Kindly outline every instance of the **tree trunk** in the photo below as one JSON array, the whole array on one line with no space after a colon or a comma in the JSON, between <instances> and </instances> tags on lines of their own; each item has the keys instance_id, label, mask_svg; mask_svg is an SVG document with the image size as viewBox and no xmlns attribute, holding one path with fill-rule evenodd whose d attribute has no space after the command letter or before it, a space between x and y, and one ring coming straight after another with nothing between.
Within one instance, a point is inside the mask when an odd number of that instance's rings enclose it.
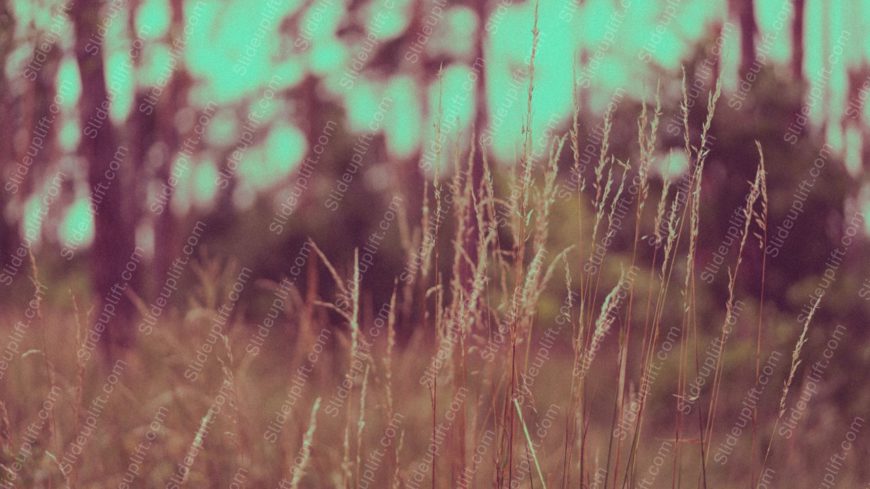
<instances>
[{"instance_id":1,"label":"tree trunk","mask_svg":"<svg viewBox=\"0 0 870 489\"><path fill-rule=\"evenodd\" d=\"M175 124L176 112L187 105L187 88L190 83L186 73L180 65L171 76L163 95L158 102L153 116L155 120L154 125L165 148L164 162L159 168L156 175L161 184L169 186L173 161L176 157L183 138ZM154 263L153 272L156 283L160 284L165 278L174 257L179 239L176 218L172 211L172 196L169 195L162 213L155 217L154 228L155 239L154 248ZM168 43L183 36L184 25L183 2L179 0L172 0L170 4L171 20Z\"/></svg>"},{"instance_id":2,"label":"tree trunk","mask_svg":"<svg viewBox=\"0 0 870 489\"><path fill-rule=\"evenodd\" d=\"M18 156L13 144L15 136L16 127L20 127L16 120L19 116L15 112L15 101L12 96L11 83L4 73L0 73L0 130L6 137L0 138L0 172L5 183L8 177L7 171L14 171ZM6 60L14 47L14 19L6 2L1 2L0 7L0 59ZM0 266L4 265L17 244L17 237L13 226L1 212L0 215ZM0 209L8 209L12 199L10 193L4 189L0 189ZM0 274L0 280L4 277ZM6 285L3 281L0 285Z\"/></svg>"},{"instance_id":3,"label":"tree trunk","mask_svg":"<svg viewBox=\"0 0 870 489\"><path fill-rule=\"evenodd\" d=\"M743 76L748 73L756 59L756 52L755 37L757 33L757 26L754 11L754 0L730 0L729 4L732 11L732 15L736 17L740 26L741 48L740 76Z\"/></svg>"},{"instance_id":4,"label":"tree trunk","mask_svg":"<svg viewBox=\"0 0 870 489\"><path fill-rule=\"evenodd\" d=\"M793 5L795 10L792 28L792 40L793 46L791 63L793 75L798 81L803 80L804 37L805 0L795 0Z\"/></svg>"},{"instance_id":5,"label":"tree trunk","mask_svg":"<svg viewBox=\"0 0 870 489\"><path fill-rule=\"evenodd\" d=\"M472 191L478 198L484 172L483 149L479 143L480 134L485 130L486 120L486 79L485 46L487 38L486 29L481 27L477 29L471 69L477 71L475 90L475 112L472 129L473 137L470 150L474 152L474 156L469 174ZM478 260L477 254L480 237L477 220L478 218L474 204L472 204L468 216L467 228L469 232L463 248L473 264ZM474 5L479 22L479 26L485 26L488 17L487 0L475 0ZM471 264L463 262L461 280L470 291L474 271Z\"/></svg>"},{"instance_id":6,"label":"tree trunk","mask_svg":"<svg viewBox=\"0 0 870 489\"><path fill-rule=\"evenodd\" d=\"M111 120L101 115L100 106L106 107L109 94L106 84L102 50L92 57L85 49L89 37L97 35L100 19L99 15L103 2L96 0L82 0L73 11L75 38L75 51L81 74L82 92L79 104L81 128L86 129L89 122L103 121L98 130L83 134L79 144L79 154L87 163L88 188L94 189L101 185L105 192L95 214L95 235L91 253L91 269L94 292L98 295L98 308L95 316L100 325L95 331L105 328L101 335L103 345L110 357L118 350L131 346L134 340L133 320L134 306L123 291L134 285L130 273L125 273L135 249L134 226L129 217L128 203L124 197L129 194L125 190L130 162L124 157L116 171L110 167L119 147ZM114 179L105 177L114 171Z\"/></svg>"}]
</instances>

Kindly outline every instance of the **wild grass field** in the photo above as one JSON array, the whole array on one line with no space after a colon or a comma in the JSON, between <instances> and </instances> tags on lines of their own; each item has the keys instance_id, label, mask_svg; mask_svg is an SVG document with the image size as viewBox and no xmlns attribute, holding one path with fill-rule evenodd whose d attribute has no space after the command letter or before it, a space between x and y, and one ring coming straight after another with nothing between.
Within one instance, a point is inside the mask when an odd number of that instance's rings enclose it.
<instances>
[{"instance_id":1,"label":"wild grass field","mask_svg":"<svg viewBox=\"0 0 870 489\"><path fill-rule=\"evenodd\" d=\"M865 428L870 412L868 324L867 227L860 203L846 206L846 171L832 158L822 179L828 145L816 152L820 131L806 134L794 159L772 120L794 115L783 107L791 94L760 75L756 112L740 114L716 75L698 86L697 64L647 90L641 103L609 106L600 121L591 119L583 101L590 95L574 68L569 122L537 133L539 45L539 2L534 2L532 38L517 111L522 127L512 164L496 163L481 126L445 137L456 124L444 102L459 95L443 92L444 66L437 66L434 140L421 142L434 164L415 185L399 185L406 176L357 178L389 183L357 195L340 179L357 175L349 136L338 136L328 108L313 105L306 115L327 120L323 134L309 132L312 154L320 146L339 168L322 165L319 176L299 176L316 208L294 202L285 215L270 205L222 215L243 199L225 197L206 218L173 216L170 196L150 218L151 235L94 203L94 249L64 248L64 252L88 254L96 286L85 285L80 262L58 259L54 243L24 250L2 264L0 314L0 488L560 489L830 489L870 489L870 445ZM189 110L164 126L136 113L128 135L141 167L183 137L176 120L190 121L188 134L205 134L211 117ZM99 162L98 175L112 168L105 140L81 141L83 160ZM136 246L142 234L154 239L182 235L171 259ZM79 12L73 20L81 51L94 20ZM187 39L182 2L172 1L172 27ZM344 206L339 218L323 219L323 195ZM84 86L81 121L100 100ZM179 75L166 90L181 99L190 80ZM128 204L146 192L124 194L117 183L113 202ZM250 228L264 222L281 230L265 239ZM118 326L123 304L136 307L130 323ZM284 227L299 235L314 230L293 249ZM217 179L230 185L242 176L231 169ZM149 106L163 115L176 99ZM315 101L317 83L299 83ZM167 164L160 182L173 179Z\"/></svg>"},{"instance_id":2,"label":"wild grass field","mask_svg":"<svg viewBox=\"0 0 870 489\"><path fill-rule=\"evenodd\" d=\"M709 229L701 219L708 134L720 94L718 86L709 93L703 125L690 129L684 94L685 150L692 160L685 179L673 182L651 174L662 111L656 99L637 114L637 158L625 162L610 155L607 140L612 114L605 116L605 139L593 168L581 168L578 110L569 132L555 138L541 162L531 158L532 136L527 131L519 166L499 180L488 164L476 184L471 165L477 150L455 152L449 177L426 184L422 222L412 226L401 207L387 207L389 220L398 220L406 262L383 303L376 303L362 280L368 249L358 250L352 263L332 263L313 240L306 242L294 263L307 278L307 287L262 280L232 260L197 256L183 272L195 277L193 288L164 288L187 306L167 306L166 296L148 305L131 288L117 299L134 301L140 311L135 349L103 351L99 317L112 309L96 310L70 290L63 309L44 307L45 280L33 255L25 268L34 292L24 311L3 311L6 329L0 419L4 487L459 488L860 487L867 446L862 413L848 419L823 413L821 377L840 345L851 346L844 325L818 323L813 317L824 296L809 304L797 325L764 302L769 219L764 147L752 141L758 171L746 185L735 249L727 264L727 299L714 304L699 277L698 236ZM258 321L244 320L242 294L252 288L261 306ZM630 253L610 254L610 246L627 235ZM576 162L567 177L557 170L563 153ZM396 323L416 324L412 334L398 338ZM568 198L568 215L554 215L554 202ZM739 282L756 283L757 297L747 297ZM529 87L527 118L533 110L534 84ZM555 246L554 231L571 245Z\"/></svg>"}]
</instances>

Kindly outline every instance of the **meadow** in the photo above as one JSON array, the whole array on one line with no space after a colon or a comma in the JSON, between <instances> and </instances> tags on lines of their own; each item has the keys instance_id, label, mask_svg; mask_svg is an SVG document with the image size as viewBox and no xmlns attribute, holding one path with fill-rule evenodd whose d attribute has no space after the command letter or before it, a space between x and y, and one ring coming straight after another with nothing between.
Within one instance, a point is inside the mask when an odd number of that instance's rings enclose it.
<instances>
[{"instance_id":1,"label":"meadow","mask_svg":"<svg viewBox=\"0 0 870 489\"><path fill-rule=\"evenodd\" d=\"M804 418L814 416L827 364L849 333L844 325L816 325L813 316L825 294L808 303L797 325L775 326L782 318L766 311L764 266L768 239L768 203L764 148L753 142L758 166L733 225L734 253L727 254L727 293L723 302L710 303L697 254L701 217L708 136L720 93L718 85L709 93L703 125L690 129L685 91L682 105L686 151L692 162L684 178L672 181L652 173L662 112L658 97L638 114L636 159L624 162L608 152L612 113L606 114L600 155L591 168L581 168L578 110L568 131L552 140L545 157L535 160L528 131L517 169L497 178L483 154L484 172L476 182L472 169L478 154L455 151L448 178L426 183L421 224L412 227L400 204L387 206L384 222L398 221L406 262L383 303L377 303L361 278L378 247L357 250L351 263L333 263L312 239L304 243L295 263L307 286L259 279L233 260L196 256L166 280L188 273L195 277L193 288L164 287L165 294L149 305L128 288L116 298L134 300L140 312L137 346L120 352L100 349L100 313L69 290L66 311L44 308L45 284L32 253L24 269L34 288L25 310L4 312L9 329L4 351L0 435L4 487L69 487L492 488L859 487L857 467L868 446L860 437L865 418L840 419L822 434L809 432ZM246 288L262 303L257 322L244 313ZM795 452L819 454L799 469L802 482L794 480ZM761 276L748 278L744 258L761 260ZM745 297L738 281L760 283L758 297ZM558 174L563 154L575 162L567 176ZM399 339L396 323L415 324L411 334ZM811 331L828 338L807 348ZM532 116L534 85L529 85L527 118ZM572 244L556 248L553 230ZM173 296L187 307L172 307Z\"/></svg>"},{"instance_id":2,"label":"meadow","mask_svg":"<svg viewBox=\"0 0 870 489\"><path fill-rule=\"evenodd\" d=\"M140 87L134 98L149 109L131 114L122 157L113 158L108 112L77 141L80 160L63 159L39 210L40 227L61 226L48 212L55 200L73 201L72 168L83 161L91 164L82 229L52 233L67 240L58 259L56 241L32 248L28 233L0 268L4 296L0 313L0 488L108 488L455 489L870 488L868 458L868 302L866 209L827 143L818 151L819 132L790 124L785 139L801 157L788 152L774 121L794 116L793 95L766 70L755 89L725 94L716 72L696 57L693 65L617 108L626 90L617 90L599 121L585 105L594 72L575 73L569 121L535 132L541 94L535 83L541 34L535 2L528 61L511 81L510 116L523 120L514 160L507 165L492 156L493 124L479 107L463 133L449 112L485 87L484 35L480 33L466 93L443 93L444 66L431 76L438 95L432 135L401 162L383 149L374 128L408 103L383 96L362 136L341 128L311 78L287 86L274 74L246 118L239 145L225 145L226 166L200 164L190 148L213 143L239 114L210 100L200 112ZM293 116L306 120L311 155L299 155L294 176L245 171L245 152L280 97L293 101ZM83 71L81 122L108 96L100 70ZM209 204L174 174L184 164L216 179ZM372 35L338 85L351 91L381 40ZM25 165L10 179L9 215L27 210L11 196L42 171ZM434 68L428 34L414 38L404 60ZM170 72L160 90L184 100L191 78ZM296 149L284 139L303 137L283 126L268 142L282 158ZM188 40L182 2L172 2L171 28ZM242 176L281 187L259 201ZM79 14L73 19L82 49L95 20ZM124 174L106 193L91 181L116 170ZM250 48L232 70L241 77L257 59ZM497 7L486 28L494 36L509 9ZM314 30L302 25L293 46L308 49ZM189 14L196 25L210 10L200 1ZM571 1L558 16L569 23L579 5ZM119 327L123 306L131 304L135 314ZM157 198L147 207L146 173ZM138 246L143 234L156 243L147 252ZM126 221L120 209L143 207ZM91 249L76 240L91 230ZM652 36L641 53L653 60ZM375 31L390 19L378 12ZM97 63L80 53L82 67Z\"/></svg>"}]
</instances>

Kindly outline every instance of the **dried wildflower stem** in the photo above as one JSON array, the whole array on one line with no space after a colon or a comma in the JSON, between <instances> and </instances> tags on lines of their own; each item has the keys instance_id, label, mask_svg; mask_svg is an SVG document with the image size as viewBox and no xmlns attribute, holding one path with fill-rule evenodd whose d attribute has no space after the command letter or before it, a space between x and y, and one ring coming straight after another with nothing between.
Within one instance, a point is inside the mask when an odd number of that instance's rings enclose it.
<instances>
[{"instance_id":1,"label":"dried wildflower stem","mask_svg":"<svg viewBox=\"0 0 870 489\"><path fill-rule=\"evenodd\" d=\"M778 407L778 413L772 429L771 433L760 468L759 474L763 474L772 448L773 442L777 437L775 436L778 427L786 410L786 402L788 398L789 391L796 375L798 367L801 363L801 353L803 348L807 341L807 335L810 324L818 308L823 295L819 295L815 301L803 325L801 333L799 336L792 353L792 359L788 376L784 382L781 396Z\"/></svg>"},{"instance_id":2,"label":"dried wildflower stem","mask_svg":"<svg viewBox=\"0 0 870 489\"><path fill-rule=\"evenodd\" d=\"M764 313L767 255L764 251L767 244L768 201L766 175L763 153L760 142L756 141L756 145L760 156L760 192L760 210L756 210L753 214L756 224L760 230L756 235L761 253L762 259L757 328L756 341L756 367L755 378L758 383L761 373L762 328L764 321ZM750 452L754 454L757 441L758 429L758 410L753 408ZM756 471L752 469L750 476L752 487L756 485Z\"/></svg>"},{"instance_id":3,"label":"dried wildflower stem","mask_svg":"<svg viewBox=\"0 0 870 489\"><path fill-rule=\"evenodd\" d=\"M304 474L310 459L311 448L313 444L313 440L316 429L317 414L319 410L321 399L318 397L313 404L309 420L307 429L305 433L300 451L301 457L297 465L294 465L291 474L290 489L298 489L299 485Z\"/></svg>"},{"instance_id":4,"label":"dried wildflower stem","mask_svg":"<svg viewBox=\"0 0 870 489\"><path fill-rule=\"evenodd\" d=\"M712 433L713 425L718 401L722 378L722 365L725 345L728 337L727 332L727 326L734 316L735 292L736 281L743 259L744 251L752 223L753 210L758 199L762 193L764 167L763 160L763 154L759 146L759 164L754 181L752 183L744 205L744 224L736 260L733 271L729 273L728 297L726 304L726 314L721 331L719 340L720 348L714 372L712 395L707 418L708 420L704 440L708 447Z\"/></svg>"},{"instance_id":5,"label":"dried wildflower stem","mask_svg":"<svg viewBox=\"0 0 870 489\"><path fill-rule=\"evenodd\" d=\"M514 399L513 402L526 438L528 449L531 454L533 460L542 485L543 489L547 488L546 482L532 441L526 424L523 417L522 410L517 399Z\"/></svg>"},{"instance_id":6,"label":"dried wildflower stem","mask_svg":"<svg viewBox=\"0 0 870 489\"><path fill-rule=\"evenodd\" d=\"M684 126L684 142L687 155L694 155L693 160L690 203L690 222L689 247L686 257L686 270L682 293L683 297L683 317L682 322L683 330L681 343L677 385L677 402L685 402L689 354L689 343L693 335L695 340L695 362L697 368L697 329L695 300L696 296L694 271L700 220L700 205L703 171L709 151L708 144L708 135L711 127L717 101L721 93L721 83L717 80L714 92L708 94L707 107L707 114L701 130L699 146L692 151L688 121L689 109L685 69L683 69L683 93L682 110ZM682 410L677 408L675 418L675 433L676 447L674 459L674 482L679 484L679 474L677 470L680 464L681 454L680 440L682 431L683 419ZM702 464L702 478L706 481L706 475Z\"/></svg>"}]
</instances>

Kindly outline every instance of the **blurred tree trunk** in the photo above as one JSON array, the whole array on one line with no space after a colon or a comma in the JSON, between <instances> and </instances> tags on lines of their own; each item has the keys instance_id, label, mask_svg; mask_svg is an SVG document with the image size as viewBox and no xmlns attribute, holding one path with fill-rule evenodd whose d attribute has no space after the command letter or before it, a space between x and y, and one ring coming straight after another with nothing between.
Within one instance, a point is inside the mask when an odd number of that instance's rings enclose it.
<instances>
[{"instance_id":1,"label":"blurred tree trunk","mask_svg":"<svg viewBox=\"0 0 870 489\"><path fill-rule=\"evenodd\" d=\"M158 180L163 184L169 185L171 175L172 165L181 142L181 137L175 123L177 111L187 105L187 88L190 81L180 65L172 75L162 98L155 109L155 122L165 149L164 157L157 173ZM163 213L157 216L155 224L154 272L157 284L162 284L173 260L178 241L176 220L173 213L170 196ZM172 43L174 39L182 39L185 24L182 0L171 0L171 21L168 43Z\"/></svg>"},{"instance_id":2,"label":"blurred tree trunk","mask_svg":"<svg viewBox=\"0 0 870 489\"><path fill-rule=\"evenodd\" d=\"M486 65L483 61L485 57L485 44L487 40L487 32L485 28L488 16L487 0L475 0L475 9L479 22L476 30L474 51L472 58L472 70L478 70L475 89L475 112L474 123L475 139L472 143L477 147L476 156L472 172L472 181L475 192L478 190L483 177L483 157L479 147L479 135L484 131L487 120L486 89ZM481 64L476 64L479 60Z\"/></svg>"},{"instance_id":3,"label":"blurred tree trunk","mask_svg":"<svg viewBox=\"0 0 870 489\"><path fill-rule=\"evenodd\" d=\"M129 198L136 203L146 202L148 186L144 184L149 176L147 169L150 151L156 141L157 132L155 128L159 118L154 117L139 109L143 104L147 104L147 91L143 87L136 83L134 90L132 109L127 125L127 137L130 148L130 159L131 173L135 182L142 182L130 189L131 193ZM140 37L136 27L136 17L141 4L141 0L132 0L128 3L129 13L127 27L131 41ZM142 222L144 209L142 205L133 205L131 209L131 218L134 223ZM142 53L132 60L134 77L138 78L142 72ZM142 290L140 294L143 298L148 291Z\"/></svg>"},{"instance_id":4,"label":"blurred tree trunk","mask_svg":"<svg viewBox=\"0 0 870 489\"><path fill-rule=\"evenodd\" d=\"M791 64L793 75L798 81L803 80L804 39L805 0L794 0L794 15L792 27L792 57Z\"/></svg>"},{"instance_id":5,"label":"blurred tree trunk","mask_svg":"<svg viewBox=\"0 0 870 489\"><path fill-rule=\"evenodd\" d=\"M830 117L832 104L833 89L830 81L823 78L816 82L821 84L823 92L822 103L822 113L825 114L821 122L821 134L827 134L828 127L832 122ZM831 53L831 47L836 41L832 34L831 23L831 15L829 9L823 9L821 21L822 38L821 53ZM832 64L830 56L823 56L823 67L828 70L832 70L836 67Z\"/></svg>"},{"instance_id":6,"label":"blurred tree trunk","mask_svg":"<svg viewBox=\"0 0 870 489\"><path fill-rule=\"evenodd\" d=\"M3 179L7 178L7 171L13 171L17 158L13 142L18 125L15 121L19 118L14 109L15 105L13 100L11 86L12 82L2 70L0 74L0 131L5 137L0 138L0 168ZM11 15L7 2L0 2L0 59L7 60L9 55L13 50L13 36L15 19ZM0 265L4 264L17 245L16 238L16 233L13 226L4 214L0 212ZM7 209L12 197L9 192L0 189L0 209Z\"/></svg>"},{"instance_id":7,"label":"blurred tree trunk","mask_svg":"<svg viewBox=\"0 0 870 489\"><path fill-rule=\"evenodd\" d=\"M714 78L711 82L715 84L716 80L720 79L722 74L721 72L722 56L721 52L717 55L715 55L714 60L712 71ZM718 40L722 38L723 29L723 25L721 21L718 21L713 24L712 30L713 32L713 39Z\"/></svg>"},{"instance_id":8,"label":"blurred tree trunk","mask_svg":"<svg viewBox=\"0 0 870 489\"><path fill-rule=\"evenodd\" d=\"M471 69L476 71L475 98L475 110L472 129L473 137L470 150L474 152L469 175L472 192L478 198L484 171L483 150L480 146L479 141L480 134L485 130L486 120L486 78L485 47L487 32L485 28L488 16L487 0L474 0L474 7L480 27L476 30ZM473 202L468 215L468 234L464 246L465 251L472 262L463 261L461 280L470 289L474 271L471 264L477 262L478 258L477 253L480 236L477 222L478 216Z\"/></svg>"},{"instance_id":9,"label":"blurred tree trunk","mask_svg":"<svg viewBox=\"0 0 870 489\"><path fill-rule=\"evenodd\" d=\"M14 183L15 187L7 191L4 187L2 203L4 210L12 209L8 228L10 233L4 233L4 244L10 252L18 251L20 244L26 240L21 228L23 220L23 207L29 195L33 190L40 172L47 173L46 164L36 163L49 160L46 155L50 148L44 147L35 155L28 154L40 116L48 115L50 100L55 94L51 74L56 74L58 55L58 49L53 49L45 53L45 59L36 71L35 79L24 76L22 72L15 73L12 77L3 79L0 119L4 133L9 135L0 142L0 154L9 156L10 171L6 176L5 184ZM7 59L14 49L14 19L4 3L2 8L3 22L0 29L4 36L2 59ZM34 158L23 176L18 171L18 164L24 162L27 156ZM16 84L22 84L23 88L17 97L13 97ZM47 145L52 138L51 134L47 134L44 139ZM34 36L38 35L34 26L30 31ZM25 62L29 64L33 57L26 57ZM54 134L50 126L48 132ZM17 177L12 181L13 174Z\"/></svg>"},{"instance_id":10,"label":"blurred tree trunk","mask_svg":"<svg viewBox=\"0 0 870 489\"><path fill-rule=\"evenodd\" d=\"M398 162L400 167L396 174L398 174L405 192L405 206L409 222L421 222L422 216L423 196L426 191L426 181L427 177L420 165L420 159L424 151L424 145L421 141L420 150L403 162ZM397 48L403 45L421 26L421 20L424 14L422 2L413 2L410 15L409 27L399 43L395 43L397 50L384 50L395 65L400 59L400 53ZM427 66L428 60L425 56L421 65L422 69L413 73L415 84L422 90L420 118L424 118L428 107L427 88L432 79L430 71ZM397 71L399 66L394 66L392 71ZM403 318L409 320L407 313Z\"/></svg>"},{"instance_id":11,"label":"blurred tree trunk","mask_svg":"<svg viewBox=\"0 0 870 489\"><path fill-rule=\"evenodd\" d=\"M756 58L756 52L755 37L758 31L755 17L753 0L729 0L729 6L732 16L736 18L740 27L741 47L740 75L743 76L749 71Z\"/></svg>"},{"instance_id":12,"label":"blurred tree trunk","mask_svg":"<svg viewBox=\"0 0 870 489\"><path fill-rule=\"evenodd\" d=\"M132 302L121 293L121 300L114 300L118 289L124 290L131 285L121 277L135 247L134 227L127 210L125 184L129 170L129 161L123 161L115 176L114 183L107 186L99 211L95 216L95 233L91 256L91 267L94 290L99 298L97 315L113 306L114 312L107 324L101 339L109 355L113 356L116 349L129 347L134 341L133 319L134 309ZM100 19L99 15L103 2L96 0L83 0L72 10L75 38L75 52L81 74L82 86L81 98L79 102L81 127L86 127L89 120L98 120L97 111L108 99L102 50L94 56L87 53L85 48L89 38L97 35ZM105 181L104 173L108 170L118 145L115 131L110 119L106 118L94 137L82 136L79 145L79 154L87 163L88 186L92 189Z\"/></svg>"}]
</instances>

